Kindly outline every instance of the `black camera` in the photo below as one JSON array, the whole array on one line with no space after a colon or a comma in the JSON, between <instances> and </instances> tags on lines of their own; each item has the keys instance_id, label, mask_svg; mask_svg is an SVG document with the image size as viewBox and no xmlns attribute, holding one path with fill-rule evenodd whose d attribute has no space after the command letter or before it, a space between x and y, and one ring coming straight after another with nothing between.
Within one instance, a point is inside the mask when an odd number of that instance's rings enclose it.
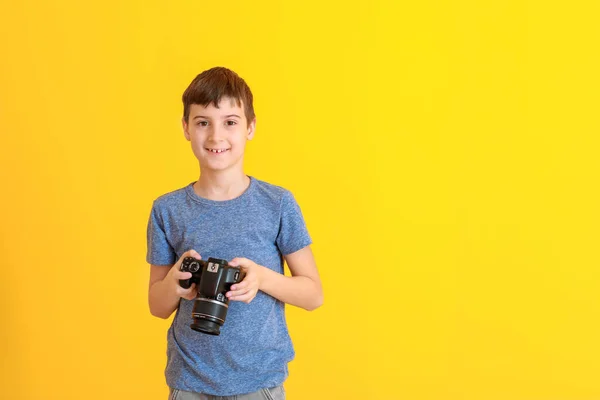
<instances>
[{"instance_id":1,"label":"black camera","mask_svg":"<svg viewBox=\"0 0 600 400\"><path fill-rule=\"evenodd\" d=\"M228 265L227 261L210 257L207 261L201 260L191 257L186 257L183 261L180 267L180 271L192 273L192 277L185 280L180 280L180 286L184 288L189 288L194 282L196 284L198 295L195 301L192 314L193 322L190 327L196 331L214 335L220 335L220 327L224 324L228 308L229 299L225 295L230 289L232 285L243 280L245 276L245 272L239 267Z\"/></svg>"}]
</instances>

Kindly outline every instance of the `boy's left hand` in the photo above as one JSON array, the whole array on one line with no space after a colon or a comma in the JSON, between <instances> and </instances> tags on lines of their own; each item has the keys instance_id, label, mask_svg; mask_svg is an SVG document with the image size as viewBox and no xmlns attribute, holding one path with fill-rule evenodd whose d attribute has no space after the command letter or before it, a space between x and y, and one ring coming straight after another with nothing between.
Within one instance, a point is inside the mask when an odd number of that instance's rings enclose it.
<instances>
[{"instance_id":1,"label":"boy's left hand","mask_svg":"<svg viewBox=\"0 0 600 400\"><path fill-rule=\"evenodd\" d=\"M246 273L245 278L240 282L231 286L231 291L227 292L226 295L230 301L241 301L249 304L255 297L260 287L262 276L263 267L246 258L235 258L229 262L229 265L241 267Z\"/></svg>"}]
</instances>

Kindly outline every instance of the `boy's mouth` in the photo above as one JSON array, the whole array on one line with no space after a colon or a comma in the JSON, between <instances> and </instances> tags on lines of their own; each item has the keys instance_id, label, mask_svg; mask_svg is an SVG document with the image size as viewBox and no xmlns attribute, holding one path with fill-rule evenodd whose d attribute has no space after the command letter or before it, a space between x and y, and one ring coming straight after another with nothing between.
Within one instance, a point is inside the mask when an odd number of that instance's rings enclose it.
<instances>
[{"instance_id":1,"label":"boy's mouth","mask_svg":"<svg viewBox=\"0 0 600 400\"><path fill-rule=\"evenodd\" d=\"M223 153L229 150L230 149L220 149L204 148L208 151L212 153L219 154Z\"/></svg>"}]
</instances>

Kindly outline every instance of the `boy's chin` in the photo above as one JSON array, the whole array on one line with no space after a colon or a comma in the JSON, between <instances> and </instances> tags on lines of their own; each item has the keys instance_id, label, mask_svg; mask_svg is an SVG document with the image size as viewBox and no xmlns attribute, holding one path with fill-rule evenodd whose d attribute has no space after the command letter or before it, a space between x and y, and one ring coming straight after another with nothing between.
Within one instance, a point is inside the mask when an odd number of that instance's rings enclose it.
<instances>
[{"instance_id":1,"label":"boy's chin","mask_svg":"<svg viewBox=\"0 0 600 400\"><path fill-rule=\"evenodd\" d=\"M204 162L200 162L200 167L201 171L209 172L214 172L216 173L229 171L235 168L235 164L227 163Z\"/></svg>"}]
</instances>

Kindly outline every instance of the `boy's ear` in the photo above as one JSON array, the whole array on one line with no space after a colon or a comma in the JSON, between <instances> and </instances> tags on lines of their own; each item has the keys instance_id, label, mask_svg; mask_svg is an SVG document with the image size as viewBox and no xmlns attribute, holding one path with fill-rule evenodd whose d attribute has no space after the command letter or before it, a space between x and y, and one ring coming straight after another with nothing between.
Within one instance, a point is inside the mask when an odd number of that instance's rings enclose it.
<instances>
[{"instance_id":1,"label":"boy's ear","mask_svg":"<svg viewBox=\"0 0 600 400\"><path fill-rule=\"evenodd\" d=\"M184 133L184 135L187 141L190 141L190 136L188 130L188 125L186 119L185 121L185 117L182 117L182 126Z\"/></svg>"},{"instance_id":2,"label":"boy's ear","mask_svg":"<svg viewBox=\"0 0 600 400\"><path fill-rule=\"evenodd\" d=\"M248 126L248 134L247 139L251 141L254 136L256 125L256 118L254 118L250 123Z\"/></svg>"}]
</instances>

